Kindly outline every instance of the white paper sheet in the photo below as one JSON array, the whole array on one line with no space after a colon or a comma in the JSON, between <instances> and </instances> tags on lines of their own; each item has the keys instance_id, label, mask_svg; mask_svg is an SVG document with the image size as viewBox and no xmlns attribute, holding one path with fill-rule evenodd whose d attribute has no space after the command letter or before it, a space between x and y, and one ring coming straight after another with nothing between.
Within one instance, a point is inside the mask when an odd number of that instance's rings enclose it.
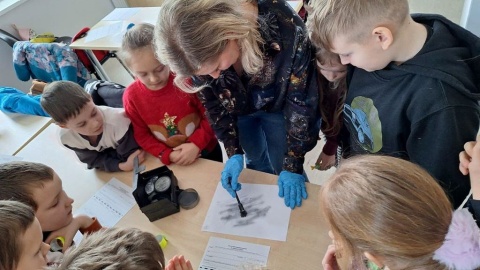
<instances>
[{"instance_id":1,"label":"white paper sheet","mask_svg":"<svg viewBox=\"0 0 480 270\"><path fill-rule=\"evenodd\" d=\"M75 215L82 214L97 218L100 223L103 227L112 227L134 206L136 202L132 194L133 190L132 188L117 179L113 178L100 189L84 204L75 212ZM75 243L79 243L82 236L79 232L74 239Z\"/></svg>"},{"instance_id":2,"label":"white paper sheet","mask_svg":"<svg viewBox=\"0 0 480 270\"><path fill-rule=\"evenodd\" d=\"M14 156L2 154L0 154L0 164L9 162L14 161L19 161L23 160L23 158L18 156Z\"/></svg>"},{"instance_id":3,"label":"white paper sheet","mask_svg":"<svg viewBox=\"0 0 480 270\"><path fill-rule=\"evenodd\" d=\"M210 237L202 260L198 269L203 270L218 270L257 269L253 267L266 267L270 248L269 246L261 245L215 237Z\"/></svg>"},{"instance_id":4,"label":"white paper sheet","mask_svg":"<svg viewBox=\"0 0 480 270\"><path fill-rule=\"evenodd\" d=\"M116 9L115 9L105 17L101 20L108 21L116 20L120 21L127 20L141 10L138 8L118 8Z\"/></svg>"},{"instance_id":5,"label":"white paper sheet","mask_svg":"<svg viewBox=\"0 0 480 270\"><path fill-rule=\"evenodd\" d=\"M126 31L126 26L124 30L123 28L122 30L123 25L123 22L117 22L112 24L100 27L95 28L88 31L86 36L85 38L85 42L89 42L109 36L113 36L117 35L122 34Z\"/></svg>"},{"instance_id":6,"label":"white paper sheet","mask_svg":"<svg viewBox=\"0 0 480 270\"><path fill-rule=\"evenodd\" d=\"M278 187L274 185L248 184L242 184L242 188L238 193L239 198L248 214L243 219L240 214L236 199L231 197L229 193L219 183L217 187L203 225L202 230L205 231L260 238L282 241L286 241L291 209L285 206L282 198L278 197Z\"/></svg>"}]
</instances>

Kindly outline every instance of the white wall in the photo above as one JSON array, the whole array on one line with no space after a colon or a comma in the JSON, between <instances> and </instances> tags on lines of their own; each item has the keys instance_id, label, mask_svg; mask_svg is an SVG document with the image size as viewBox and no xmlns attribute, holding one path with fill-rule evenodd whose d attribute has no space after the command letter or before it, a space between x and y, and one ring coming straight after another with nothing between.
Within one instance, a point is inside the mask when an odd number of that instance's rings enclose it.
<instances>
[{"instance_id":1,"label":"white wall","mask_svg":"<svg viewBox=\"0 0 480 270\"><path fill-rule=\"evenodd\" d=\"M81 29L86 26L91 27L114 9L111 1L101 0L28 0L28 1L16 7L0 17L0 28L15 35L15 31L11 26L12 22L19 27L28 27L33 29L38 34L45 32L51 32L58 36L73 36ZM13 69L12 56L12 49L5 42L0 42L0 86L8 86L17 88L24 91L28 90L31 84L30 82L22 82L17 78Z\"/></svg>"},{"instance_id":2,"label":"white wall","mask_svg":"<svg viewBox=\"0 0 480 270\"><path fill-rule=\"evenodd\" d=\"M464 0L409 0L410 12L413 13L433 13L440 14L444 16L454 22L459 24L462 13L464 2ZM473 0L478 1L480 0Z\"/></svg>"},{"instance_id":3,"label":"white wall","mask_svg":"<svg viewBox=\"0 0 480 270\"><path fill-rule=\"evenodd\" d=\"M480 1L478 0L466 0L465 3L464 7L461 21L461 25L475 34L480 37Z\"/></svg>"}]
</instances>

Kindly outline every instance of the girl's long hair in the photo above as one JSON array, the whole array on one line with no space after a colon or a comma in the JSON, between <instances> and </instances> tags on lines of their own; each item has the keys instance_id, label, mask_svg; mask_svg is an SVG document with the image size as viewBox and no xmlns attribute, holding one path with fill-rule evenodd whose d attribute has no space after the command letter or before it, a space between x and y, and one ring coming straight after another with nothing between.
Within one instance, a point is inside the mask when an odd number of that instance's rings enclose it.
<instances>
[{"instance_id":1,"label":"girl's long hair","mask_svg":"<svg viewBox=\"0 0 480 270\"><path fill-rule=\"evenodd\" d=\"M339 134L343 124L343 110L347 92L346 78L344 77L334 82L329 82L321 73L318 77L319 91L319 99L320 104L319 108L324 125L322 123L322 131L330 136L335 136ZM323 65L337 65L341 63L338 55L323 49L317 49L316 56L317 62Z\"/></svg>"},{"instance_id":2,"label":"girl's long hair","mask_svg":"<svg viewBox=\"0 0 480 270\"><path fill-rule=\"evenodd\" d=\"M452 206L445 193L438 183L425 170L410 162L393 157L368 155L355 157L342 162L339 168L321 190L321 208L327 221L330 225L342 257L353 258L353 265L361 265L358 261L362 256L364 252L368 252L382 259L385 264L392 270L401 269L447 269L447 267L432 259L433 254L444 242L452 217Z\"/></svg>"}]
</instances>

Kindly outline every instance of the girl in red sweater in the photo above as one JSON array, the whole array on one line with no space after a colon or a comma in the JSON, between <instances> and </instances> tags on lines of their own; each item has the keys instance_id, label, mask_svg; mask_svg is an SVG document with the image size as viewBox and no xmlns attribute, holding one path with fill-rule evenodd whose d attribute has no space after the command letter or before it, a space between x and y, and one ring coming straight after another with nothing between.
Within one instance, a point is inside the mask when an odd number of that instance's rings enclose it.
<instances>
[{"instance_id":1,"label":"girl in red sweater","mask_svg":"<svg viewBox=\"0 0 480 270\"><path fill-rule=\"evenodd\" d=\"M123 99L126 115L131 119L134 129L134 135L137 142L142 148L151 154L160 158L163 164L167 165L174 163L181 165L190 165L199 157L222 162L222 152L220 146L208 121L205 117L205 110L196 95L183 92L173 84L174 74L170 72L169 67L162 64L155 56L153 45L153 26L149 24L137 24L126 32L122 44L122 57L136 77L135 81L126 88Z\"/></svg>"}]
</instances>

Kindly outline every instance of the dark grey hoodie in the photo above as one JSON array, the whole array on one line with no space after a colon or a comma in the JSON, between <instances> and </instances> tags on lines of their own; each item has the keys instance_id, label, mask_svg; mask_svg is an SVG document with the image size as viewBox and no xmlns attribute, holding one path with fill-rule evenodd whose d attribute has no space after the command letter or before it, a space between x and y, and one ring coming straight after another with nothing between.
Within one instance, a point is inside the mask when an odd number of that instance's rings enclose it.
<instances>
[{"instance_id":1,"label":"dark grey hoodie","mask_svg":"<svg viewBox=\"0 0 480 270\"><path fill-rule=\"evenodd\" d=\"M348 80L349 87L345 108L345 127L341 136L346 155L369 153L387 154L409 160L420 165L436 178L448 194L455 208L460 205L469 192L470 184L468 177L461 175L458 168L459 163L458 156L465 142L475 140L479 128L480 110L478 102L480 98L480 39L471 33L441 16L418 14L412 17L427 28L428 37L422 49L411 59L399 65L391 63L384 69L372 72L353 67L349 69Z\"/></svg>"}]
</instances>

